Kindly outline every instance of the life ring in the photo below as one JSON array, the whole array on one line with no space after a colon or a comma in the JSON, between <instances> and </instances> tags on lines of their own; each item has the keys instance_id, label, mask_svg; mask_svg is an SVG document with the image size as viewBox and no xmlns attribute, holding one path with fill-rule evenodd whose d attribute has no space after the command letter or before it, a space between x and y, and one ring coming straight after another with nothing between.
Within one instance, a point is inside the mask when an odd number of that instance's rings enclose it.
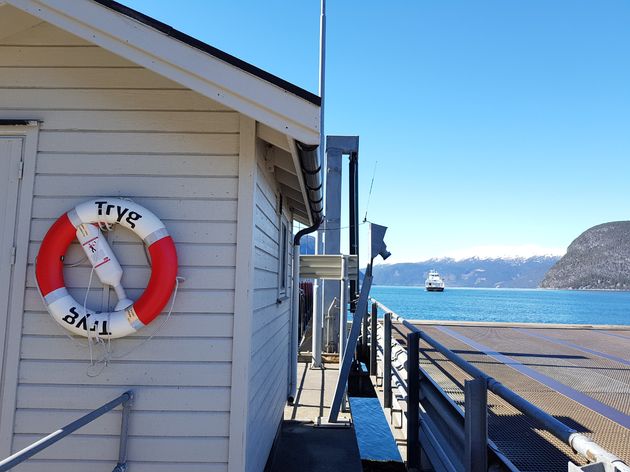
<instances>
[{"instance_id":1,"label":"life ring","mask_svg":"<svg viewBox=\"0 0 630 472\"><path fill-rule=\"evenodd\" d=\"M60 217L49 229L42 242L36 261L36 279L40 293L51 316L63 327L75 334L87 337L92 335L107 339L121 338L135 332L155 319L166 305L176 284L178 266L175 246L164 225L153 213L132 201L107 197L88 201L80 204ZM90 252L97 254L99 226L118 224L133 231L146 245L151 258L152 272L146 289L136 301L127 300L121 286L115 287L119 302L114 311L102 313L87 309L70 295L65 286L63 271L63 258L69 246L77 236L82 243L92 231L95 235L82 245L90 258L93 268L100 277L99 271L116 265L121 268L103 237L98 252L101 262L95 257L90 257Z\"/></svg>"}]
</instances>

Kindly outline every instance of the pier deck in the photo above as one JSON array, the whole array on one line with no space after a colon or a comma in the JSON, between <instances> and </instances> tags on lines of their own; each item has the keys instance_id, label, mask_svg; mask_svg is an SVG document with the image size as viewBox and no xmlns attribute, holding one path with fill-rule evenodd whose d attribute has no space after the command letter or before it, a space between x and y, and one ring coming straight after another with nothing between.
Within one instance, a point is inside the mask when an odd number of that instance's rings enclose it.
<instances>
[{"instance_id":1,"label":"pier deck","mask_svg":"<svg viewBox=\"0 0 630 472\"><path fill-rule=\"evenodd\" d=\"M327 420L339 373L338 364L325 364L323 369L311 369L311 363L302 362L298 363L298 385L296 398L294 404L285 406L284 418L277 446L270 465L271 472L329 472L341 470L351 472L362 472L362 466L354 428L350 425L342 428L318 427L318 419ZM350 414L341 412L338 419L342 422L350 421Z\"/></svg>"},{"instance_id":2,"label":"pier deck","mask_svg":"<svg viewBox=\"0 0 630 472\"><path fill-rule=\"evenodd\" d=\"M630 464L630 327L605 327L480 323L413 322L420 329L532 403L543 409L579 432L591 437L599 444ZM568 460L581 464L585 463L565 445L494 394L489 393L489 435L520 471L566 471ZM463 406L463 383L469 376L422 341L420 357L422 366L456 402ZM402 342L408 331L403 325L394 325L394 335Z\"/></svg>"}]
</instances>

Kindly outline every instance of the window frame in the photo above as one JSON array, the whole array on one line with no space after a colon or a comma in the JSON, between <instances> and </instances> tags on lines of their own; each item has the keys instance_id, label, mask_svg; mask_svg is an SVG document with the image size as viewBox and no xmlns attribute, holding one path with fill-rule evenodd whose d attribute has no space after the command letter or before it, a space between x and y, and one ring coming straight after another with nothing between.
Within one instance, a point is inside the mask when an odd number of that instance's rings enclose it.
<instances>
[{"instance_id":1,"label":"window frame","mask_svg":"<svg viewBox=\"0 0 630 472\"><path fill-rule=\"evenodd\" d=\"M280 216L279 233L278 268L278 299L282 300L288 298L289 290L289 281L290 277L289 272L290 247L289 242L290 235L288 219L281 212Z\"/></svg>"}]
</instances>

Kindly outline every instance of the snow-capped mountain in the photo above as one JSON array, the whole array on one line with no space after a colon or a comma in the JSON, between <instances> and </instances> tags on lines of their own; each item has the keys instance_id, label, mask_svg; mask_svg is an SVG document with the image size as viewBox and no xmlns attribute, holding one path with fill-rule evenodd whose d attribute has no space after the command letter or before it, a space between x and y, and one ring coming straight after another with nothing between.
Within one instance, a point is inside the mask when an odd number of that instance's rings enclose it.
<instances>
[{"instance_id":1,"label":"snow-capped mountain","mask_svg":"<svg viewBox=\"0 0 630 472\"><path fill-rule=\"evenodd\" d=\"M559 259L560 255L540 255L526 256L512 255L505 257L496 257L482 255L459 259L454 257L435 258L419 262L375 265L374 270L374 284L379 285L423 286L429 270L434 269L438 271L448 287L512 288L537 288L547 272Z\"/></svg>"}]
</instances>

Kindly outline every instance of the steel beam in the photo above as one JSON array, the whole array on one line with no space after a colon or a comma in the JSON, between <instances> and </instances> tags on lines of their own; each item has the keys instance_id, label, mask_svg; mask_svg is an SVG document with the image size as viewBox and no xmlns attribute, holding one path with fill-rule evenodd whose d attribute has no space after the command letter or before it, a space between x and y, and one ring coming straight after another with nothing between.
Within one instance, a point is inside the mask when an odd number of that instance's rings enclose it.
<instances>
[{"instance_id":1,"label":"steel beam","mask_svg":"<svg viewBox=\"0 0 630 472\"><path fill-rule=\"evenodd\" d=\"M464 463L466 472L487 472L488 468L488 435L487 412L487 385L485 379L477 378L477 379L465 381L465 438Z\"/></svg>"},{"instance_id":2,"label":"steel beam","mask_svg":"<svg viewBox=\"0 0 630 472\"><path fill-rule=\"evenodd\" d=\"M344 352L340 367L340 371L329 416L329 422L333 423L338 421L338 416L346 388L359 334L361 327L361 322L365 315L367 309L369 293L372 283L371 267L368 264L368 269L363 284L357 305L357 309L353 315L352 326Z\"/></svg>"},{"instance_id":3,"label":"steel beam","mask_svg":"<svg viewBox=\"0 0 630 472\"><path fill-rule=\"evenodd\" d=\"M322 232L324 236L324 253L328 255L333 255L340 254L341 203L342 173L342 149L336 146L332 146L335 140L328 136L326 154L326 189L325 214L324 227ZM322 281L323 289L323 304L324 310L328 309L335 298L340 299L340 288L338 283L334 281ZM334 327L330 339L327 338L323 339L324 345L336 344L338 337L337 329L338 325L337 318L339 317L335 311L335 318L332 324Z\"/></svg>"},{"instance_id":4,"label":"steel beam","mask_svg":"<svg viewBox=\"0 0 630 472\"><path fill-rule=\"evenodd\" d=\"M420 334L417 332L410 332L407 336L408 361L407 368L408 402L407 409L407 467L409 471L419 470L420 462L419 426L419 396L420 390L419 347Z\"/></svg>"},{"instance_id":5,"label":"steel beam","mask_svg":"<svg viewBox=\"0 0 630 472\"><path fill-rule=\"evenodd\" d=\"M391 365L392 365L391 352L391 313L385 313L384 318L384 322L383 355L384 359L383 366L383 384L384 408L392 408L392 386L391 382L392 378Z\"/></svg>"},{"instance_id":6,"label":"steel beam","mask_svg":"<svg viewBox=\"0 0 630 472\"><path fill-rule=\"evenodd\" d=\"M369 374L372 376L377 376L377 343L378 345L376 330L377 332L377 316L378 308L377 304L373 303L371 307L370 325L370 357Z\"/></svg>"}]
</instances>

